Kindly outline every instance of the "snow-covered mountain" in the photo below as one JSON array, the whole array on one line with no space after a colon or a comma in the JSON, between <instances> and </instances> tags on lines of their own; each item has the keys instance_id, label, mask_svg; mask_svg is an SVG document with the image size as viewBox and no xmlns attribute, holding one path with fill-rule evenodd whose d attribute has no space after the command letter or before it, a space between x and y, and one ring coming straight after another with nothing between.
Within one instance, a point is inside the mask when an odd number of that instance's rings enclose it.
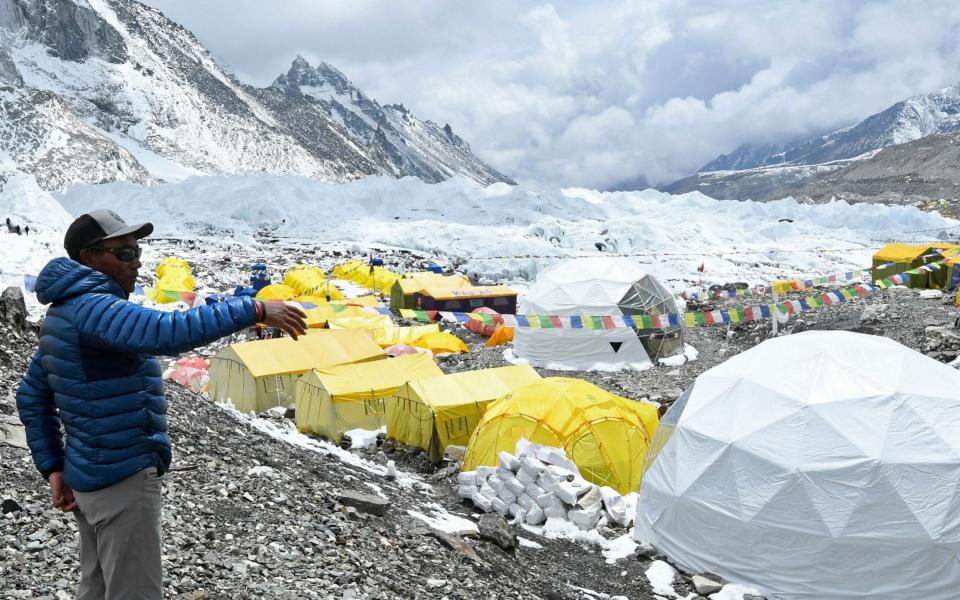
<instances>
[{"instance_id":1,"label":"snow-covered mountain","mask_svg":"<svg viewBox=\"0 0 960 600\"><path fill-rule=\"evenodd\" d=\"M0 149L19 170L33 174L46 189L61 189L72 182L129 181L143 183L160 179L179 179L191 174L299 174L325 181L350 181L370 175L417 176L432 183L458 174L485 184L510 180L474 156L466 143L447 129L418 119L396 107L381 108L329 65L315 71L301 59L274 85L265 89L245 85L224 70L189 31L166 18L161 12L131 0L0 0ZM365 128L379 118L385 123L365 136ZM334 90L346 90L355 103ZM368 122L356 122L369 113Z\"/></svg>"},{"instance_id":2,"label":"snow-covered mountain","mask_svg":"<svg viewBox=\"0 0 960 600\"><path fill-rule=\"evenodd\" d=\"M468 144L453 132L448 124L441 127L432 122L420 120L402 105L382 105L367 96L336 68L324 62L314 68L304 58L297 56L287 73L280 75L270 88L293 98L304 99L326 118L331 119L346 130L352 140L362 147L369 148L391 175L415 175L428 182L442 181L458 173L473 173L473 178L483 183L510 182L508 178L481 161L472 153Z\"/></svg>"},{"instance_id":3,"label":"snow-covered mountain","mask_svg":"<svg viewBox=\"0 0 960 600\"><path fill-rule=\"evenodd\" d=\"M809 165L854 158L887 146L905 143L930 135L960 130L960 83L925 95L913 96L863 120L853 126L784 147L748 144L741 146L729 155L722 155L701 168L699 172L746 169L756 167L788 164L793 165Z\"/></svg>"},{"instance_id":4,"label":"snow-covered mountain","mask_svg":"<svg viewBox=\"0 0 960 600\"><path fill-rule=\"evenodd\" d=\"M664 187L665 191L676 193L696 190L720 199L775 199L802 189L807 179L815 176L825 181L824 173L838 170L871 158L883 149L933 136L960 131L960 83L929 94L915 96L898 103L851 126L828 134L786 146L746 144L728 155L722 155L706 165L697 173ZM897 182L891 179L887 183L896 187Z\"/></svg>"}]
</instances>

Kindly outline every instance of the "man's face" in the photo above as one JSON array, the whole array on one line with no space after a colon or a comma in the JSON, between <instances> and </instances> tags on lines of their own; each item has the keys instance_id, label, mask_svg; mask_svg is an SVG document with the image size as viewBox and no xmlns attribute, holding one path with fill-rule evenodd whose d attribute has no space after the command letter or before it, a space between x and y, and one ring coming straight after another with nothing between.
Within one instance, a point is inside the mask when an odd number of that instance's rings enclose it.
<instances>
[{"instance_id":1,"label":"man's face","mask_svg":"<svg viewBox=\"0 0 960 600\"><path fill-rule=\"evenodd\" d=\"M101 272L115 280L127 294L133 293L139 269L143 265L137 257L128 262L122 261L110 250L125 248L139 249L138 240L132 235L120 237L99 242L94 246L105 249L100 251L90 248L85 249L79 254L80 262L93 269Z\"/></svg>"}]
</instances>

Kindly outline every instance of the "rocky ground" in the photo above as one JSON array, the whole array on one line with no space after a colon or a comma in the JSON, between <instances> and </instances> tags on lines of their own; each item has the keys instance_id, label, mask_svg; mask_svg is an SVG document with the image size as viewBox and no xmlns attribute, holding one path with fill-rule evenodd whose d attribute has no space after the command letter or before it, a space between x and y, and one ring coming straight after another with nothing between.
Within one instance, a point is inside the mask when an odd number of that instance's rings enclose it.
<instances>
[{"instance_id":1,"label":"rocky ground","mask_svg":"<svg viewBox=\"0 0 960 600\"><path fill-rule=\"evenodd\" d=\"M247 421L172 383L168 388L171 427L177 471L165 476L164 565L169 598L467 598L594 599L624 597L636 600L657 599L645 574L655 557L633 555L609 565L599 551L564 540L550 540L519 529L520 546L506 550L487 537L443 533L407 511L475 520L470 507L454 496L451 481L456 465L434 472L419 454L388 444L347 455L329 444L314 442L307 448L275 439ZM72 598L78 576L76 529L72 517L53 510L47 488L33 467L28 454L14 438L0 444L0 492L5 500L0 527L0 598ZM842 329L887 336L944 362L958 364L960 349L959 312L947 298L922 299L916 291L899 288L847 303L802 314L780 327L781 335L809 329ZM771 336L770 322L688 330L687 342L699 350L699 359L675 368L662 366L640 373L541 373L582 377L625 397L671 403L701 372ZM36 330L0 307L0 419L15 413L12 394L36 345ZM456 328L472 349L469 354L441 358L440 367L447 372L504 365L503 349L486 349L478 335ZM199 267L206 273L229 273L221 255ZM681 575L674 584L680 598L694 593L690 580ZM392 460L401 468L397 477L388 477L387 462ZM284 423L278 415L269 430L283 431ZM626 530L602 531L611 540ZM289 263L313 257L290 255ZM722 300L725 307L745 299ZM351 499L350 492L368 497Z\"/></svg>"}]
</instances>

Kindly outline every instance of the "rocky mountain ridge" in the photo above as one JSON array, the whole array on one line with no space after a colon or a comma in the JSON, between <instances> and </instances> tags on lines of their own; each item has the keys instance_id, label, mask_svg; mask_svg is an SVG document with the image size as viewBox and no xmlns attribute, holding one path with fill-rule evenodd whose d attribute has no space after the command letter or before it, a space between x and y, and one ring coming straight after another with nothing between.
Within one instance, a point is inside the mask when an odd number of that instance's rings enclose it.
<instances>
[{"instance_id":1,"label":"rocky mountain ridge","mask_svg":"<svg viewBox=\"0 0 960 600\"><path fill-rule=\"evenodd\" d=\"M729 155L722 155L704 166L697 172L740 170L757 167L784 165L807 165L822 164L847 159L853 159L888 146L906 143L930 135L960 131L960 82L952 86L927 94L913 96L863 120L852 126L786 146L749 144L742 145Z\"/></svg>"},{"instance_id":2,"label":"rocky mountain ridge","mask_svg":"<svg viewBox=\"0 0 960 600\"><path fill-rule=\"evenodd\" d=\"M835 196L857 201L896 203L917 203L944 200L948 205L959 197L960 173L949 157L954 156L955 133L960 132L960 83L931 93L909 98L852 126L798 143L784 146L745 144L729 155L722 155L701 168L699 172L663 187L664 191L675 193L698 191L719 199L776 200L790 195L815 201L828 201ZM931 185L917 187L920 180L929 181ZM916 156L907 157L911 152L923 148Z\"/></svg>"},{"instance_id":3,"label":"rocky mountain ridge","mask_svg":"<svg viewBox=\"0 0 960 600\"><path fill-rule=\"evenodd\" d=\"M484 184L512 181L476 157L465 142L446 128L418 119L400 107L380 107L328 64L317 71L300 59L268 89L245 85L223 69L191 32L166 18L161 12L132 0L0 0L0 151L6 173L13 169L31 173L46 190L59 190L74 182L94 183L114 181L145 183L194 175L297 174L340 183L372 175L417 176L431 183L459 175ZM344 103L342 95L320 94L320 87L347 90L357 101ZM300 90L310 75L317 84Z\"/></svg>"}]
</instances>

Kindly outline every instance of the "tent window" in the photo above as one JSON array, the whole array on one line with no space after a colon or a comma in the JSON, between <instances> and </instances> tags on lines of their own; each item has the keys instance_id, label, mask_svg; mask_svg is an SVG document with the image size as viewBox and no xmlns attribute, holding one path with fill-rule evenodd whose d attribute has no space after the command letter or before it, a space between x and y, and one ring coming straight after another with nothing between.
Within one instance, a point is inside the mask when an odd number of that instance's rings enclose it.
<instances>
[{"instance_id":1,"label":"tent window","mask_svg":"<svg viewBox=\"0 0 960 600\"><path fill-rule=\"evenodd\" d=\"M282 378L279 376L274 376L272 377L264 377L263 380L264 388L267 393L280 392L284 390ZM268 381L273 382L273 388L268 388Z\"/></svg>"},{"instance_id":2,"label":"tent window","mask_svg":"<svg viewBox=\"0 0 960 600\"><path fill-rule=\"evenodd\" d=\"M614 352L617 353L621 347L623 343L624 342L609 342L610 345Z\"/></svg>"}]
</instances>

